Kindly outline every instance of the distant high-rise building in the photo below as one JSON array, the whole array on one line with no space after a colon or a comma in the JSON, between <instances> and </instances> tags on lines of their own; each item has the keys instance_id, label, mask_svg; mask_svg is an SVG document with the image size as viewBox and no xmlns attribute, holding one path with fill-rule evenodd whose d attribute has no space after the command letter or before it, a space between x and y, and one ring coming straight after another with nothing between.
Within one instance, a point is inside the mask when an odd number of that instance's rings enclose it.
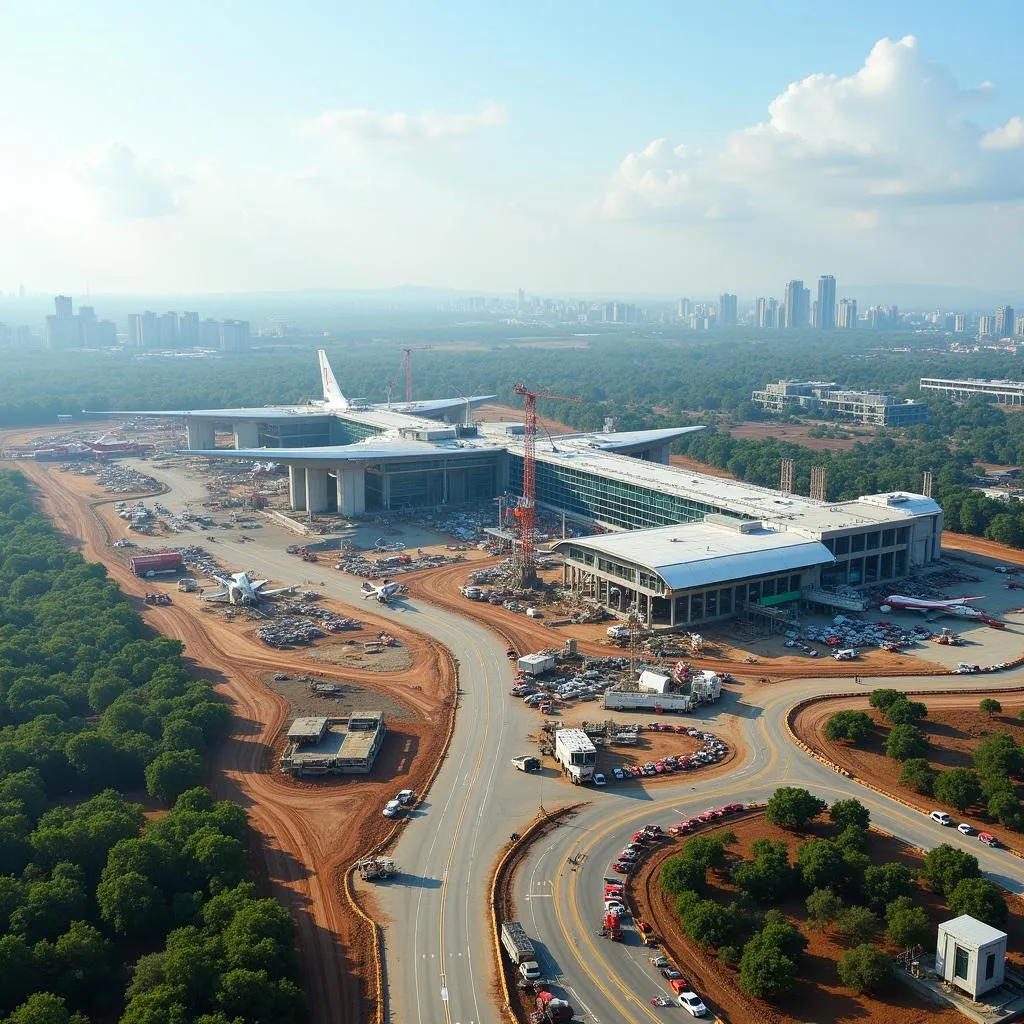
<instances>
[{"instance_id":1,"label":"distant high-rise building","mask_svg":"<svg viewBox=\"0 0 1024 1024\"><path fill-rule=\"evenodd\" d=\"M1019 336L1024 336L1024 315L1018 315L1015 317L1014 330L1014 336L1021 337Z\"/></svg>"},{"instance_id":2,"label":"distant high-rise building","mask_svg":"<svg viewBox=\"0 0 1024 1024\"><path fill-rule=\"evenodd\" d=\"M755 322L758 327L773 329L779 326L779 305L777 299L761 297L756 299L755 306Z\"/></svg>"},{"instance_id":3,"label":"distant high-rise building","mask_svg":"<svg viewBox=\"0 0 1024 1024\"><path fill-rule=\"evenodd\" d=\"M199 314L195 312L185 312L180 315L178 322L178 336L179 344L183 347L196 347L199 343Z\"/></svg>"},{"instance_id":4,"label":"distant high-rise building","mask_svg":"<svg viewBox=\"0 0 1024 1024\"><path fill-rule=\"evenodd\" d=\"M954 317L954 332L961 333L965 332L966 328L966 316L962 313L956 313Z\"/></svg>"},{"instance_id":5,"label":"distant high-rise building","mask_svg":"<svg viewBox=\"0 0 1024 1024\"><path fill-rule=\"evenodd\" d=\"M517 292L517 301L516 306L517 310L522 311L526 305L526 298L524 288L519 288Z\"/></svg>"},{"instance_id":6,"label":"distant high-rise building","mask_svg":"<svg viewBox=\"0 0 1024 1024\"><path fill-rule=\"evenodd\" d=\"M55 314L46 317L46 346L52 350L63 350L82 347L82 325L80 319L73 314L73 303L71 297L59 295L54 298Z\"/></svg>"},{"instance_id":7,"label":"distant high-rise building","mask_svg":"<svg viewBox=\"0 0 1024 1024\"><path fill-rule=\"evenodd\" d=\"M719 326L726 327L731 327L736 326L737 320L737 295L729 293L724 293L720 295L719 301L717 322Z\"/></svg>"},{"instance_id":8,"label":"distant high-rise building","mask_svg":"<svg viewBox=\"0 0 1024 1024\"><path fill-rule=\"evenodd\" d=\"M127 319L128 323L127 340L127 344L131 347L138 347L141 343L141 326L140 322L141 318L139 314L129 314Z\"/></svg>"},{"instance_id":9,"label":"distant high-rise building","mask_svg":"<svg viewBox=\"0 0 1024 1024\"><path fill-rule=\"evenodd\" d=\"M59 295L54 298L55 310L57 319L63 320L70 319L73 315L73 302L70 296Z\"/></svg>"},{"instance_id":10,"label":"distant high-rise building","mask_svg":"<svg viewBox=\"0 0 1024 1024\"><path fill-rule=\"evenodd\" d=\"M207 318L199 324L200 345L204 348L217 349L220 344L220 325L215 319Z\"/></svg>"},{"instance_id":11,"label":"distant high-rise building","mask_svg":"<svg viewBox=\"0 0 1024 1024\"><path fill-rule=\"evenodd\" d=\"M785 327L789 329L804 328L808 326L809 318L809 291L805 289L801 280L792 280L786 284L784 306Z\"/></svg>"},{"instance_id":12,"label":"distant high-rise building","mask_svg":"<svg viewBox=\"0 0 1024 1024\"><path fill-rule=\"evenodd\" d=\"M819 327L819 303L817 299L813 299L811 302L810 315L809 322L812 327Z\"/></svg>"},{"instance_id":13,"label":"distant high-rise building","mask_svg":"<svg viewBox=\"0 0 1024 1024\"><path fill-rule=\"evenodd\" d=\"M678 300L677 309L677 316L679 320L685 321L688 319L690 312L690 301L686 298L682 298Z\"/></svg>"},{"instance_id":14,"label":"distant high-rise building","mask_svg":"<svg viewBox=\"0 0 1024 1024\"><path fill-rule=\"evenodd\" d=\"M856 327L857 319L857 303L855 299L844 298L839 301L838 310L838 318L837 327L844 329L851 329Z\"/></svg>"},{"instance_id":15,"label":"distant high-rise building","mask_svg":"<svg viewBox=\"0 0 1024 1024\"><path fill-rule=\"evenodd\" d=\"M997 308L995 331L997 337L1004 338L1011 336L1013 332L1014 318L1014 308L1008 305L1004 305Z\"/></svg>"},{"instance_id":16,"label":"distant high-rise building","mask_svg":"<svg viewBox=\"0 0 1024 1024\"><path fill-rule=\"evenodd\" d=\"M145 311L139 317L139 343L142 348L155 349L160 348L160 338L157 314L151 311Z\"/></svg>"},{"instance_id":17,"label":"distant high-rise building","mask_svg":"<svg viewBox=\"0 0 1024 1024\"><path fill-rule=\"evenodd\" d=\"M818 308L814 326L824 330L834 329L836 325L836 283L833 275L823 275L819 278L818 285L817 304Z\"/></svg>"},{"instance_id":18,"label":"distant high-rise building","mask_svg":"<svg viewBox=\"0 0 1024 1024\"><path fill-rule=\"evenodd\" d=\"M220 347L222 351L241 351L249 348L250 334L250 322L234 320L224 320L220 326Z\"/></svg>"},{"instance_id":19,"label":"distant high-rise building","mask_svg":"<svg viewBox=\"0 0 1024 1024\"><path fill-rule=\"evenodd\" d=\"M175 348L178 337L178 314L174 311L169 311L157 317L158 323L159 347L163 349Z\"/></svg>"},{"instance_id":20,"label":"distant high-rise building","mask_svg":"<svg viewBox=\"0 0 1024 1024\"><path fill-rule=\"evenodd\" d=\"M982 315L978 321L978 337L983 338L987 337L990 338L995 336L996 324L996 320L995 316L989 315Z\"/></svg>"}]
</instances>

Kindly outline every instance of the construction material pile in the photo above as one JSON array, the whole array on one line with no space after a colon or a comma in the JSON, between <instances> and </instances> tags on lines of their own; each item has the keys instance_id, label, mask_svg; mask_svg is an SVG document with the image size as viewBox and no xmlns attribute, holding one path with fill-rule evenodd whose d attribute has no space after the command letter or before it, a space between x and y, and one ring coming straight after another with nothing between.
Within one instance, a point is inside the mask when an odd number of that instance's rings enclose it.
<instances>
[{"instance_id":1,"label":"construction material pile","mask_svg":"<svg viewBox=\"0 0 1024 1024\"><path fill-rule=\"evenodd\" d=\"M403 554L395 554L373 559L361 554L346 554L335 564L335 568L360 578L372 580L390 578L399 574L434 568L437 568L465 560L461 554L452 555L419 553L415 555Z\"/></svg>"},{"instance_id":2,"label":"construction material pile","mask_svg":"<svg viewBox=\"0 0 1024 1024\"><path fill-rule=\"evenodd\" d=\"M280 611L289 616L304 616L317 620L319 625L330 632L339 632L362 629L362 623L355 619L338 615L331 611L306 602L289 602L280 606Z\"/></svg>"},{"instance_id":3,"label":"construction material pile","mask_svg":"<svg viewBox=\"0 0 1024 1024\"><path fill-rule=\"evenodd\" d=\"M310 619L285 616L276 619L272 622L257 628L256 635L258 639L269 646L277 648L310 643L325 636L325 632Z\"/></svg>"},{"instance_id":4,"label":"construction material pile","mask_svg":"<svg viewBox=\"0 0 1024 1024\"><path fill-rule=\"evenodd\" d=\"M156 490L160 487L153 477L115 462L104 463L97 477L97 482L109 493L131 493Z\"/></svg>"}]
</instances>

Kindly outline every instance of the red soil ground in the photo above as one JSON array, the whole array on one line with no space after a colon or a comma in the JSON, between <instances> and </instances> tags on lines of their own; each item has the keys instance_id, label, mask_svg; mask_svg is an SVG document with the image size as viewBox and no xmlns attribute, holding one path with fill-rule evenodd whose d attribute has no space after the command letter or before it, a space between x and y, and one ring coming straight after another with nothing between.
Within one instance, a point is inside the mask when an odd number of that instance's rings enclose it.
<instances>
[{"instance_id":1,"label":"red soil ground","mask_svg":"<svg viewBox=\"0 0 1024 1024\"><path fill-rule=\"evenodd\" d=\"M778 907L798 925L809 941L800 969L797 992L769 1003L746 996L738 987L736 970L724 967L683 935L671 898L663 893L657 879L663 861L681 849L684 841L672 841L668 843L640 869L631 885L639 916L649 921L662 940L666 953L714 1012L735 1024L796 1024L807 1021L824 1022L856 1021L860 1024L921 1024L934 1021L950 1024L964 1020L957 1011L925 1003L897 981L879 997L857 996L839 983L835 965L844 948L830 933L817 931L807 926L802 898L791 899ZM807 835L789 833L768 823L760 813L723 826L735 832L738 842L730 850L732 858L749 858L753 841L759 838L785 841L794 859L797 846L812 835L831 835L833 829L826 823L813 823ZM913 870L921 865L920 855L897 840L872 833L866 851L874 863L901 861ZM915 886L914 901L926 910L934 926L950 915L942 899L921 886ZM712 897L728 902L736 893L724 874L712 874ZM1011 901L1010 947L1019 949L1024 927L1016 901ZM660 981L652 968L652 984L657 990ZM881 929L875 941L884 946L884 935Z\"/></svg>"}]
</instances>

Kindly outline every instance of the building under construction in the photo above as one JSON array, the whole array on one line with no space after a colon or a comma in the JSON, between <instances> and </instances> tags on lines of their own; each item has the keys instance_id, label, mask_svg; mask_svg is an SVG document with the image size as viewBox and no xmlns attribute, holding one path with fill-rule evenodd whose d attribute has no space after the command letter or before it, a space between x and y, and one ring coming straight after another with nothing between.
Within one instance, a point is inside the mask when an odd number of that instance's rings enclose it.
<instances>
[{"instance_id":1,"label":"building under construction","mask_svg":"<svg viewBox=\"0 0 1024 1024\"><path fill-rule=\"evenodd\" d=\"M901 427L928 421L930 415L927 405L911 400L902 400L889 392L874 390L859 390L840 388L835 382L797 381L781 381L767 384L764 389L752 392L752 401L772 413L783 413L797 409L811 413L826 413L852 420L862 424L883 427Z\"/></svg>"}]
</instances>

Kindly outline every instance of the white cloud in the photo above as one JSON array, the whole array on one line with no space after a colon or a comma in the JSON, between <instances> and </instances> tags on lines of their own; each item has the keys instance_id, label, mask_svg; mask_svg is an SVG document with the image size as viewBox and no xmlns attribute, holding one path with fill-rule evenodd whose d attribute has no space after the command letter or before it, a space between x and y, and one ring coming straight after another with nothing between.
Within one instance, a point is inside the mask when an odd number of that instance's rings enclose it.
<instances>
[{"instance_id":1,"label":"white cloud","mask_svg":"<svg viewBox=\"0 0 1024 1024\"><path fill-rule=\"evenodd\" d=\"M1024 122L1020 116L1014 116L1004 125L991 130L983 136L980 143L983 148L995 150L1010 150L1024 148Z\"/></svg>"},{"instance_id":2,"label":"white cloud","mask_svg":"<svg viewBox=\"0 0 1024 1024\"><path fill-rule=\"evenodd\" d=\"M170 177L155 164L140 161L132 150L120 143L111 143L98 149L88 156L76 170L76 179L94 195L104 216L117 220L162 217L176 212L178 205L173 192Z\"/></svg>"},{"instance_id":3,"label":"white cloud","mask_svg":"<svg viewBox=\"0 0 1024 1024\"><path fill-rule=\"evenodd\" d=\"M733 133L714 149L699 150L657 139L640 152L628 154L612 177L600 208L611 218L726 219L794 204L807 211L813 206L834 206L858 209L929 203L963 204L1024 197L1024 156L1011 150L1024 147L1024 130L1019 117L986 135L973 118L992 90L988 82L974 89L962 88L947 69L924 59L914 38L882 39L872 49L861 68L849 77L817 73L792 84L769 104L769 120Z\"/></svg>"},{"instance_id":4,"label":"white cloud","mask_svg":"<svg viewBox=\"0 0 1024 1024\"><path fill-rule=\"evenodd\" d=\"M486 103L477 113L441 114L428 111L420 114L382 113L374 110L351 108L324 112L309 123L310 130L326 134L341 136L366 143L382 142L401 143L433 143L470 137L485 129L499 126L505 122L506 112L504 105Z\"/></svg>"}]
</instances>

